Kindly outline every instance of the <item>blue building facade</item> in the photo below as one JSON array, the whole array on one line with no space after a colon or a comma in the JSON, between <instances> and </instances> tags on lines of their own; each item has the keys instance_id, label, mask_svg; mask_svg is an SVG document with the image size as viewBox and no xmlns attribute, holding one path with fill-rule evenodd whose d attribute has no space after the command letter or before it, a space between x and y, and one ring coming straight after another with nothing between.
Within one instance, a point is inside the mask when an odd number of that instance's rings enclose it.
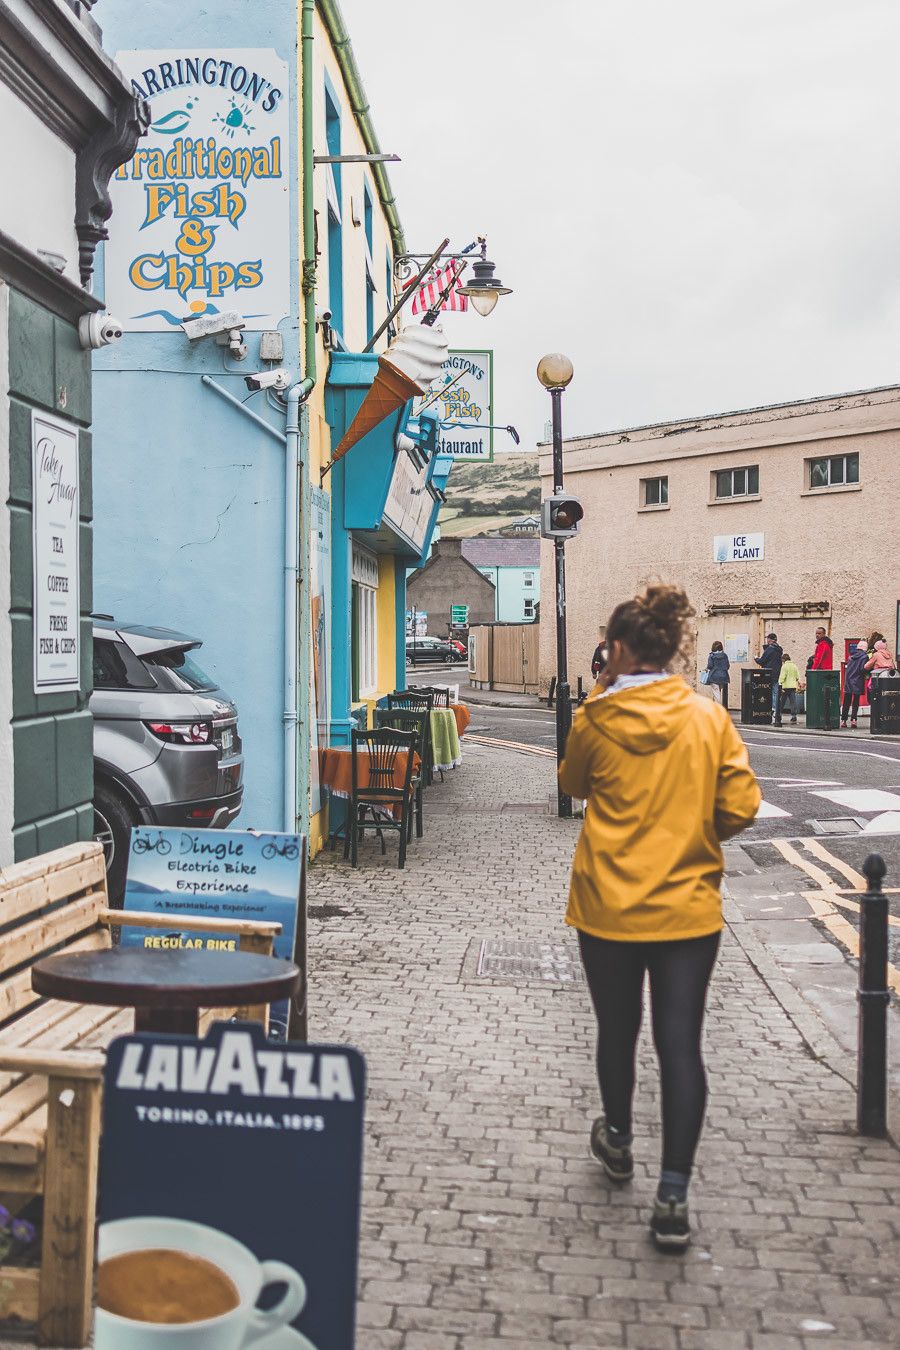
<instances>
[{"instance_id":1,"label":"blue building facade","mask_svg":"<svg viewBox=\"0 0 900 1350\"><path fill-rule=\"evenodd\" d=\"M296 0L201 5L168 0L137 7L128 0L107 0L103 11L107 45L149 99L153 119L147 145L174 152L169 160L137 160L126 171L140 174L147 220L131 233L124 184L116 184L124 204L98 269L96 288L112 308L123 304L124 339L96 355L94 369L95 607L121 620L170 627L203 639L199 662L237 703L245 758L245 793L240 825L259 828L303 828L308 798L305 703L295 692L308 686L308 654L297 643L294 690L287 689L285 570L291 528L299 535L299 511L291 527L290 441L284 405L265 392L249 396L245 376L283 365L297 381L300 347L300 178L298 166L298 22ZM227 333L190 339L182 319L210 317L237 311L245 325L230 346ZM258 243L266 228L252 193L264 190L252 175L259 174L278 224L267 253ZM285 747L285 718L293 717L299 746L294 770ZM286 776L296 773L294 820L285 819ZM190 136L200 111L216 126L215 134ZM161 246L157 218L175 230L175 248ZM134 286L146 287L142 310Z\"/></svg>"}]
</instances>

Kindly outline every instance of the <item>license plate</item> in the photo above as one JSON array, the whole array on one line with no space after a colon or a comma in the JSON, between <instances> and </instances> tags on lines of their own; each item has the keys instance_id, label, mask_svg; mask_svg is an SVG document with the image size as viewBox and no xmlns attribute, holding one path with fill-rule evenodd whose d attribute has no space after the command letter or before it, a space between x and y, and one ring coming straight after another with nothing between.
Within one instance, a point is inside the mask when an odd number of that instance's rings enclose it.
<instances>
[{"instance_id":1,"label":"license plate","mask_svg":"<svg viewBox=\"0 0 900 1350\"><path fill-rule=\"evenodd\" d=\"M220 741L222 753L227 754L232 750L234 743L234 733L232 728L223 728L220 734Z\"/></svg>"}]
</instances>

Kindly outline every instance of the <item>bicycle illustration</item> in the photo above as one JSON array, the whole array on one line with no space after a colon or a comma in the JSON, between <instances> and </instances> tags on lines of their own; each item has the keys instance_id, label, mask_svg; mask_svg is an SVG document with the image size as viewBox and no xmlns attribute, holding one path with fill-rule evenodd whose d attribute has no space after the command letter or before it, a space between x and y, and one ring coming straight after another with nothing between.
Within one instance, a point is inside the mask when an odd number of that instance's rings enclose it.
<instances>
[{"instance_id":1,"label":"bicycle illustration","mask_svg":"<svg viewBox=\"0 0 900 1350\"><path fill-rule=\"evenodd\" d=\"M145 836L139 835L133 840L132 851L136 854L145 854L154 851L164 857L171 852L172 846L170 841L166 839L160 834L154 839L149 835Z\"/></svg>"},{"instance_id":2,"label":"bicycle illustration","mask_svg":"<svg viewBox=\"0 0 900 1350\"><path fill-rule=\"evenodd\" d=\"M299 855L299 845L295 842L287 842L281 847L275 841L270 841L263 846L261 852L263 858L269 860L273 859L277 856L283 857L287 859L296 859Z\"/></svg>"}]
</instances>

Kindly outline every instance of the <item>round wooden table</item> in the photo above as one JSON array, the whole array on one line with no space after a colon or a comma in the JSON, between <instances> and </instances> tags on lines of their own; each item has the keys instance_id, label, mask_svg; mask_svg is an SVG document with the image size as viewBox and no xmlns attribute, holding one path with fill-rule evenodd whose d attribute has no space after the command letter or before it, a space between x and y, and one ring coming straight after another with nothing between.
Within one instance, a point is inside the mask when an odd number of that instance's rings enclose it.
<instances>
[{"instance_id":1,"label":"round wooden table","mask_svg":"<svg viewBox=\"0 0 900 1350\"><path fill-rule=\"evenodd\" d=\"M135 1008L135 1030L197 1035L200 1008L258 1006L291 997L301 985L301 970L292 962L250 952L162 951L118 947L95 951L64 952L39 960L32 968L32 987L37 993L64 1001Z\"/></svg>"}]
</instances>

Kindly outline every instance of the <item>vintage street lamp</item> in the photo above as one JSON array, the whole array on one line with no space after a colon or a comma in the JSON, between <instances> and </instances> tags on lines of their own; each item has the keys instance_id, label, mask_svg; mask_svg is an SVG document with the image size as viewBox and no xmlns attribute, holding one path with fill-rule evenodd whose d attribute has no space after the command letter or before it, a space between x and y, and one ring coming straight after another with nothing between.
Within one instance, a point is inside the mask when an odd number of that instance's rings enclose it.
<instances>
[{"instance_id":1,"label":"vintage street lamp","mask_svg":"<svg viewBox=\"0 0 900 1350\"><path fill-rule=\"evenodd\" d=\"M481 238L481 258L472 264L473 277L467 285L458 287L458 293L468 297L476 311L484 317L488 316L495 307L500 296L511 294L511 288L505 287L499 279L494 276L495 264L486 258L486 240Z\"/></svg>"},{"instance_id":2,"label":"vintage street lamp","mask_svg":"<svg viewBox=\"0 0 900 1350\"><path fill-rule=\"evenodd\" d=\"M553 539L555 562L557 672L556 698L557 761L561 764L571 723L571 706L567 667L566 601L564 540L577 534L583 511L576 498L564 498L562 424L561 406L562 394L573 378L574 370L570 359L561 353L549 353L541 359L537 367L538 379L551 395L554 497L542 504L542 536ZM566 819L572 815L572 799L558 787L558 815Z\"/></svg>"}]
</instances>

